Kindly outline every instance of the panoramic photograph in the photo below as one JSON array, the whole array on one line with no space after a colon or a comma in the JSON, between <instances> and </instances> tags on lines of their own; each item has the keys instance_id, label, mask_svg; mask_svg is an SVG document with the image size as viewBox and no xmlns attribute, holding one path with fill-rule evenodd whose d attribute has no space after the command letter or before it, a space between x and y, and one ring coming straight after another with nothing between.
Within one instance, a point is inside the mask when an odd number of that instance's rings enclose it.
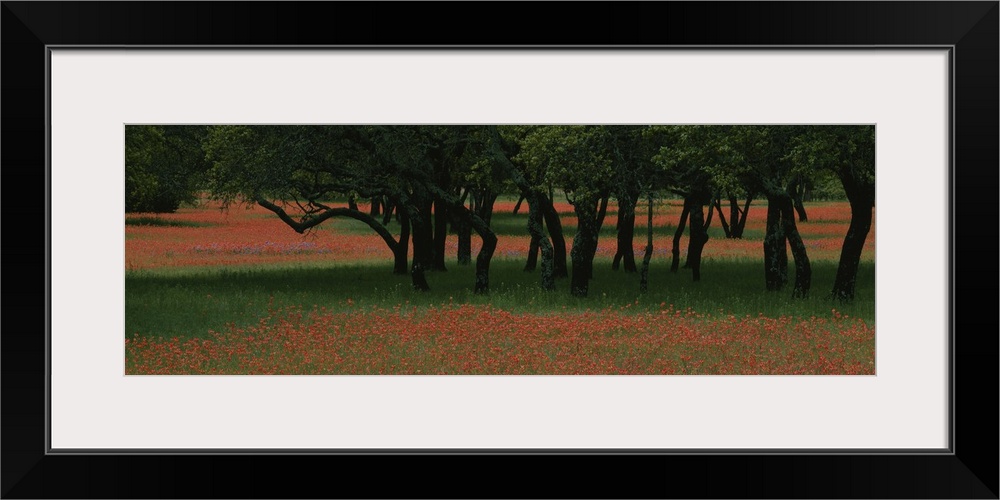
<instances>
[{"instance_id":1,"label":"panoramic photograph","mask_svg":"<svg viewBox=\"0 0 1000 500\"><path fill-rule=\"evenodd\" d=\"M875 375L875 125L176 125L138 124L124 126L124 289L125 295L124 370L126 375Z\"/></svg>"}]
</instances>

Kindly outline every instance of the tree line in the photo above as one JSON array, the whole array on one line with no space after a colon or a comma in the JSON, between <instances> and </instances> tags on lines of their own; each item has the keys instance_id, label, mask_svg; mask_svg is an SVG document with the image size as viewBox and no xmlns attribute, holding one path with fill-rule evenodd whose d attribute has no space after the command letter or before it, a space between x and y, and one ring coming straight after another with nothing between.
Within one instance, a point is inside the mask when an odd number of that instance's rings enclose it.
<instances>
[{"instance_id":1,"label":"tree line","mask_svg":"<svg viewBox=\"0 0 1000 500\"><path fill-rule=\"evenodd\" d=\"M489 291L489 267L498 239L490 224L496 199L508 192L520 197L515 212L527 203L527 232L531 238L525 270L540 268L540 287L551 291L559 278L568 278L572 295L587 297L600 233L610 202L617 204L617 248L611 267L641 274L640 286L645 291L652 248L652 200L667 195L683 198L683 207L673 239L671 271L678 270L681 234L689 232L687 263L694 280L700 280L702 251L709 238L707 230L716 212L726 238L741 238L751 204L761 199L768 204L763 249L766 290L783 290L791 280L792 297L806 297L810 292L812 268L796 223L808 220L803 201L808 188L838 182L851 207L851 222L844 241L832 297L852 301L861 251L871 226L875 195L875 126L665 125L225 125L221 126L127 126L126 131L126 212L170 212L202 189L225 204L252 203L269 210L300 234L335 216L362 221L381 237L394 256L393 273L410 275L414 289L429 290L426 271L446 271L445 241L450 229L458 235L457 264L472 265L472 233L483 241L475 260L475 292ZM635 220L641 203L648 205L647 243L640 270L634 254ZM571 204L578 225L569 247L553 201L561 195ZM370 202L369 210L358 210L358 199ZM347 198L346 206L334 206L331 200ZM789 279L789 248L795 279Z\"/></svg>"}]
</instances>

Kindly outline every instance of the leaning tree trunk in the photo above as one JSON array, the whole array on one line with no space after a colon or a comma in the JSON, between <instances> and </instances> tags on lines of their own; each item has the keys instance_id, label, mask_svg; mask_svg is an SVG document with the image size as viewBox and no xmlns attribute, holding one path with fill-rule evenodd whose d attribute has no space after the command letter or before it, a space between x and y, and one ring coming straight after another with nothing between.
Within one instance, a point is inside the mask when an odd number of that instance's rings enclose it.
<instances>
[{"instance_id":1,"label":"leaning tree trunk","mask_svg":"<svg viewBox=\"0 0 1000 500\"><path fill-rule=\"evenodd\" d=\"M714 212L710 204L707 218L704 217L703 205L701 201L697 201L691 211L691 219L689 231L690 235L687 257L684 263L681 267L685 269L693 268L691 258L697 251L698 260L700 265L700 259L701 251L708 240L707 228L709 228ZM695 238L694 217L694 211L695 207L700 214L699 217L702 221L700 225L703 226L701 230L702 237Z\"/></svg>"},{"instance_id":2,"label":"leaning tree trunk","mask_svg":"<svg viewBox=\"0 0 1000 500\"><path fill-rule=\"evenodd\" d=\"M474 293L479 294L486 294L489 290L489 271L491 260L497 244L497 238L495 234L487 225L473 222L482 240L482 245L477 255L476 264L476 278L475 282Z\"/></svg>"},{"instance_id":3,"label":"leaning tree trunk","mask_svg":"<svg viewBox=\"0 0 1000 500\"><path fill-rule=\"evenodd\" d=\"M474 290L475 294L486 294L489 290L489 273L490 263L497 244L497 238L495 233L489 226L488 222L477 214L471 211L455 196L433 186L427 188L441 201L448 204L449 208L457 213L455 215L464 219L466 223L472 227L482 239L482 245L476 259L476 278ZM488 209L492 212L492 200Z\"/></svg>"},{"instance_id":4,"label":"leaning tree trunk","mask_svg":"<svg viewBox=\"0 0 1000 500\"><path fill-rule=\"evenodd\" d=\"M542 209L539 199L542 195L535 192L528 201L529 205L528 230L531 235L532 243L536 251L529 250L529 263L534 270L534 262L532 262L532 256L536 254L540 247L542 257L541 282L541 287L545 290L551 290L555 289L555 278L553 270L553 247L549 239L545 234L542 224ZM525 270L528 270L527 264Z\"/></svg>"},{"instance_id":5,"label":"leaning tree trunk","mask_svg":"<svg viewBox=\"0 0 1000 500\"><path fill-rule=\"evenodd\" d=\"M686 226L690 211L690 204L687 197L685 198L679 222L674 234L672 249L672 259L670 271L673 272L677 272L679 264L679 251L680 241Z\"/></svg>"},{"instance_id":6,"label":"leaning tree trunk","mask_svg":"<svg viewBox=\"0 0 1000 500\"><path fill-rule=\"evenodd\" d=\"M434 221L433 244L434 252L432 269L436 271L446 271L446 247L448 231L447 229L448 217L448 210L440 201L434 201Z\"/></svg>"},{"instance_id":7,"label":"leaning tree trunk","mask_svg":"<svg viewBox=\"0 0 1000 500\"><path fill-rule=\"evenodd\" d=\"M714 205L714 207L717 212L718 210L720 223L723 229L726 238L728 239L733 238L729 223L727 221L722 209L721 202L721 198L716 198L713 205L710 206L710 211Z\"/></svg>"},{"instance_id":8,"label":"leaning tree trunk","mask_svg":"<svg viewBox=\"0 0 1000 500\"><path fill-rule=\"evenodd\" d=\"M753 200L753 196L748 196L741 214L739 215L738 224L736 223L736 219L731 219L734 221L732 227L733 238L742 239L750 206Z\"/></svg>"},{"instance_id":9,"label":"leaning tree trunk","mask_svg":"<svg viewBox=\"0 0 1000 500\"><path fill-rule=\"evenodd\" d=\"M556 278L560 278L569 276L567 262L567 258L566 243L559 215L552 202L551 197L547 197L540 195L539 200L545 221L545 225L552 240L553 250L553 273Z\"/></svg>"},{"instance_id":10,"label":"leaning tree trunk","mask_svg":"<svg viewBox=\"0 0 1000 500\"><path fill-rule=\"evenodd\" d=\"M572 267L571 282L571 295L578 297L587 297L589 290L589 281L592 276L593 258L596 248L599 229L595 205L599 200L581 200L577 199L574 208L578 221L578 229L573 241L571 252Z\"/></svg>"},{"instance_id":11,"label":"leaning tree trunk","mask_svg":"<svg viewBox=\"0 0 1000 500\"><path fill-rule=\"evenodd\" d=\"M594 275L594 271L593 260L596 254L597 246L597 238L602 228L606 216L609 199L608 194L602 197L600 201L596 218L596 225L594 231L595 236L592 241L592 244L588 244L585 248L587 253L587 265L590 274L590 278L593 279Z\"/></svg>"},{"instance_id":12,"label":"leaning tree trunk","mask_svg":"<svg viewBox=\"0 0 1000 500\"><path fill-rule=\"evenodd\" d=\"M529 206L528 229L531 236L526 263L523 270L526 272L531 272L535 270L537 266L538 253L540 249L541 239L547 239L541 230L542 218L541 210L537 208L538 203L533 200L529 200ZM535 231L532 229L535 224L539 224L539 230ZM532 199L536 196L532 194Z\"/></svg>"},{"instance_id":13,"label":"leaning tree trunk","mask_svg":"<svg viewBox=\"0 0 1000 500\"><path fill-rule=\"evenodd\" d=\"M793 255L795 267L795 279L792 298L807 298L811 283L811 267L803 241L797 229L793 209L793 203L791 197L785 197L781 203L781 212L782 226Z\"/></svg>"},{"instance_id":14,"label":"leaning tree trunk","mask_svg":"<svg viewBox=\"0 0 1000 500\"><path fill-rule=\"evenodd\" d=\"M517 215L522 204L525 200L526 198L524 194L521 194L513 209L512 215Z\"/></svg>"},{"instance_id":15,"label":"leaning tree trunk","mask_svg":"<svg viewBox=\"0 0 1000 500\"><path fill-rule=\"evenodd\" d=\"M398 208L398 202L387 198L387 202L384 206L383 215L383 225L388 225L391 220L395 211L397 221L401 219L400 212L401 212Z\"/></svg>"},{"instance_id":16,"label":"leaning tree trunk","mask_svg":"<svg viewBox=\"0 0 1000 500\"><path fill-rule=\"evenodd\" d=\"M640 292L646 293L648 285L648 272L653 250L653 199L651 193L648 200L647 227L647 243L644 254L640 279Z\"/></svg>"},{"instance_id":17,"label":"leaning tree trunk","mask_svg":"<svg viewBox=\"0 0 1000 500\"><path fill-rule=\"evenodd\" d=\"M852 301L855 296L856 278L865 241L872 225L875 196L874 186L860 184L846 174L841 176L843 185L851 206L851 222L844 240L832 294L834 298L844 302Z\"/></svg>"},{"instance_id":18,"label":"leaning tree trunk","mask_svg":"<svg viewBox=\"0 0 1000 500\"><path fill-rule=\"evenodd\" d=\"M805 184L801 179L797 179L790 188L791 195L792 199L791 200L794 205L794 208L797 213L799 218L799 222L807 222L808 218L803 203L803 198L805 190Z\"/></svg>"},{"instance_id":19,"label":"leaning tree trunk","mask_svg":"<svg viewBox=\"0 0 1000 500\"><path fill-rule=\"evenodd\" d=\"M633 273L637 271L633 246L635 219L635 209L638 196L632 197L630 193L618 201L617 246L616 252L612 266L613 271L619 269L619 260L624 260L624 271L628 273Z\"/></svg>"},{"instance_id":20,"label":"leaning tree trunk","mask_svg":"<svg viewBox=\"0 0 1000 500\"><path fill-rule=\"evenodd\" d=\"M788 264L786 244L786 240L781 219L781 212L779 200L768 196L768 206L765 236L763 241L766 290L775 291L782 289L787 282Z\"/></svg>"},{"instance_id":21,"label":"leaning tree trunk","mask_svg":"<svg viewBox=\"0 0 1000 500\"><path fill-rule=\"evenodd\" d=\"M402 216L400 220L401 225L399 242L393 250L394 258L394 269L393 273L399 275L405 275L407 272L407 260L408 250L410 243L410 223L405 211L402 211Z\"/></svg>"},{"instance_id":22,"label":"leaning tree trunk","mask_svg":"<svg viewBox=\"0 0 1000 500\"><path fill-rule=\"evenodd\" d=\"M488 225L490 224L494 209L495 202L498 195L487 192L480 197L476 210L474 212Z\"/></svg>"},{"instance_id":23,"label":"leaning tree trunk","mask_svg":"<svg viewBox=\"0 0 1000 500\"><path fill-rule=\"evenodd\" d=\"M704 218L704 212L701 202L695 202L695 205L690 208L690 241L686 267L691 267L693 275L693 281L700 281L700 267L702 251L709 238L707 230L707 224Z\"/></svg>"},{"instance_id":24,"label":"leaning tree trunk","mask_svg":"<svg viewBox=\"0 0 1000 500\"><path fill-rule=\"evenodd\" d=\"M730 210L730 218L729 218L731 230L730 237L735 239L743 237L742 236L740 225L740 218L741 214L737 197L733 195L729 196Z\"/></svg>"}]
</instances>

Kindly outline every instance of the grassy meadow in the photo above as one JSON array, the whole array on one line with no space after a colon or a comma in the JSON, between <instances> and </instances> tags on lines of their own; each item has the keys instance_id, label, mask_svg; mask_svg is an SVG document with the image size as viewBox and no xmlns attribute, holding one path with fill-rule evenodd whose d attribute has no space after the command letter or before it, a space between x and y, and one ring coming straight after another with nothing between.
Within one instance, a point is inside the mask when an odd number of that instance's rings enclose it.
<instances>
[{"instance_id":1,"label":"grassy meadow","mask_svg":"<svg viewBox=\"0 0 1000 500\"><path fill-rule=\"evenodd\" d=\"M491 225L500 238L491 266L490 294L473 295L474 267L455 263L456 236L448 236L448 271L428 273L429 293L412 290L409 277L392 275L392 253L371 229L353 220L331 219L302 236L260 207L223 209L209 201L168 214L126 214L125 219L125 372L129 374L874 374L875 352L874 226L865 245L854 303L841 304L828 299L851 213L847 202L806 203L809 221L798 224L813 268L811 295L805 299L791 299L791 291L765 292L762 247L766 203L752 205L743 240L726 239L716 216L703 255L701 282L693 282L689 270L670 273L670 248L681 208L680 200L659 201L653 214L654 250L647 293L639 293L639 274L610 269L616 246L614 201L609 206L601 234L588 298L571 297L568 279L557 280L557 291L541 291L538 272L523 272L529 240L526 230L527 207L512 215L515 199L498 200ZM644 204L640 204L636 221L635 254L640 261L647 237ZM575 218L568 203L557 204L568 247L575 232ZM681 241L682 260L687 248L687 235ZM473 258L480 243L473 235ZM394 221L388 228L398 235Z\"/></svg>"}]
</instances>

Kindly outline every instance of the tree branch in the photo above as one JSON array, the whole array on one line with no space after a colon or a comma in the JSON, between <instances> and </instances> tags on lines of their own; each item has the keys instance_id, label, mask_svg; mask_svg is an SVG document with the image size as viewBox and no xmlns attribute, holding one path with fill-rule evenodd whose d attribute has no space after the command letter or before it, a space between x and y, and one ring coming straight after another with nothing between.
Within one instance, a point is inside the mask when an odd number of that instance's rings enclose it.
<instances>
[{"instance_id":1,"label":"tree branch","mask_svg":"<svg viewBox=\"0 0 1000 500\"><path fill-rule=\"evenodd\" d=\"M264 199L257 199L257 204L273 212L284 222L298 233L302 234L307 230L318 225L328 219L335 217L348 217L363 222L379 234L390 248L394 250L398 243L389 231L379 222L368 214L360 211L347 208L328 208L322 213L302 221L297 221L287 214L285 210L279 206Z\"/></svg>"}]
</instances>

